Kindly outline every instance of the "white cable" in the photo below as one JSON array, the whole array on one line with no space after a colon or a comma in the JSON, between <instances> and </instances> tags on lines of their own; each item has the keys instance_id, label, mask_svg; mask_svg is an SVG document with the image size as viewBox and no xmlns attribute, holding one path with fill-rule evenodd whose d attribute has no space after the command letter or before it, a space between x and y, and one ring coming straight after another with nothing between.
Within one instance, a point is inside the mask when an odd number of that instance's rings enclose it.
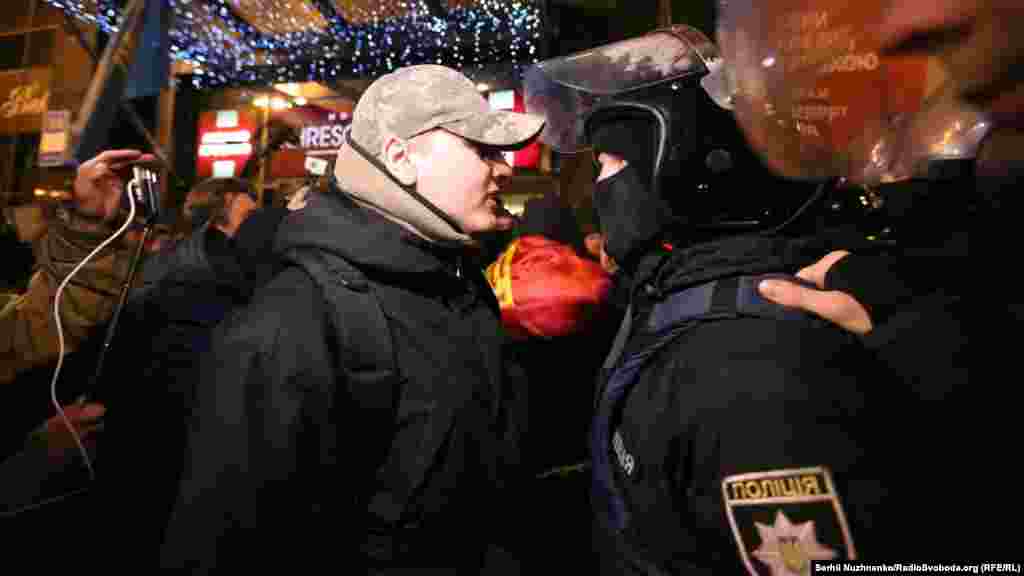
<instances>
[{"instance_id":1,"label":"white cable","mask_svg":"<svg viewBox=\"0 0 1024 576\"><path fill-rule=\"evenodd\" d=\"M8 517L12 517L22 513L40 508L47 505L64 501L71 497L87 492L88 488L81 488L76 490L53 497L44 500L40 502L25 506L19 509L11 511L6 511L0 512L0 518Z\"/></svg>"},{"instance_id":2,"label":"white cable","mask_svg":"<svg viewBox=\"0 0 1024 576\"><path fill-rule=\"evenodd\" d=\"M65 344L59 307L63 291L72 277L94 257L122 234L134 221L136 210L132 185L137 185L134 179L128 183L129 215L124 224L112 235L103 242L80 262L65 278L61 283L56 293L54 301L54 317L56 322L59 344L59 353L57 365L51 384L51 401L70 432L81 453L89 473L90 481L95 480L95 474L90 457L78 433L66 415L57 398L56 387L59 375L62 367L65 349Z\"/></svg>"}]
</instances>

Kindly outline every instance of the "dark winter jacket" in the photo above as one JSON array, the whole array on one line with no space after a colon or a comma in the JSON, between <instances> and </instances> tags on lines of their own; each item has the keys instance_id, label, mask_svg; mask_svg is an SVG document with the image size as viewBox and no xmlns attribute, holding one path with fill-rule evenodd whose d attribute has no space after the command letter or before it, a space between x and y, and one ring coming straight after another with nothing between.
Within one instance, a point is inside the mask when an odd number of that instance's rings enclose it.
<instances>
[{"instance_id":1,"label":"dark winter jacket","mask_svg":"<svg viewBox=\"0 0 1024 576\"><path fill-rule=\"evenodd\" d=\"M466 253L429 244L336 191L316 197L286 220L278 237L278 250L292 264L256 293L249 307L232 314L215 334L212 349L202 366L185 475L162 554L162 565L203 570L285 562L292 567L326 564L361 573L406 568L478 571L484 550L502 524L502 485L510 480L518 458L514 389L505 382L497 304L478 267L466 259ZM383 379L379 367L354 365L353 335L373 339L372 328L337 313L330 303L350 296L353 289L370 292L386 318L398 373ZM367 382L394 387L394 410L374 413L360 409ZM354 268L362 278L360 286L336 271Z\"/></svg>"}]
</instances>

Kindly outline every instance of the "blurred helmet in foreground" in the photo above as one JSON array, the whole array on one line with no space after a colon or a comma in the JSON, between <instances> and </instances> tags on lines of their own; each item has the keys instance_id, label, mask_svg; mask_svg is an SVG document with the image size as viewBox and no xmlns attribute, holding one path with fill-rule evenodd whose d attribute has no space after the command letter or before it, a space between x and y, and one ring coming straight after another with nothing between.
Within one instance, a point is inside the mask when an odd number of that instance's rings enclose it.
<instances>
[{"instance_id":1,"label":"blurred helmet in foreground","mask_svg":"<svg viewBox=\"0 0 1024 576\"><path fill-rule=\"evenodd\" d=\"M719 0L717 40L725 60L733 110L748 139L770 167L786 177L813 180L842 177L855 184L874 185L912 179L927 179L938 162L974 158L991 128L991 121L981 112L958 99L951 87L941 86L926 98L929 68L925 58L893 58L883 55L879 33L885 6L880 0L849 2L842 0Z\"/></svg>"}]
</instances>

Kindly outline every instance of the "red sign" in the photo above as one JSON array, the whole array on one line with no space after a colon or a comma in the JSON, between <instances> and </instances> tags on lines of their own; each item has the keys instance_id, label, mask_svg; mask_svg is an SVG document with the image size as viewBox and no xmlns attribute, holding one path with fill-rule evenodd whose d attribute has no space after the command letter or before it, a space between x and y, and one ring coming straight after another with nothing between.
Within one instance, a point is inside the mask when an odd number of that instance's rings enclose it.
<instances>
[{"instance_id":1,"label":"red sign","mask_svg":"<svg viewBox=\"0 0 1024 576\"><path fill-rule=\"evenodd\" d=\"M256 115L244 110L220 110L200 113L198 131L197 178L238 176L253 152L257 144L254 140L258 132L259 123Z\"/></svg>"},{"instance_id":2,"label":"red sign","mask_svg":"<svg viewBox=\"0 0 1024 576\"><path fill-rule=\"evenodd\" d=\"M259 147L260 112L253 110L222 110L201 113L198 127L197 175L200 179L215 176L238 176L246 163ZM268 178L300 178L306 176L305 155L322 156L333 156L342 145L345 129L351 121L351 111L347 109L336 110L314 105L306 105L272 112L272 118L287 118L287 123L299 130L300 144L298 148L288 145L271 153Z\"/></svg>"}]
</instances>

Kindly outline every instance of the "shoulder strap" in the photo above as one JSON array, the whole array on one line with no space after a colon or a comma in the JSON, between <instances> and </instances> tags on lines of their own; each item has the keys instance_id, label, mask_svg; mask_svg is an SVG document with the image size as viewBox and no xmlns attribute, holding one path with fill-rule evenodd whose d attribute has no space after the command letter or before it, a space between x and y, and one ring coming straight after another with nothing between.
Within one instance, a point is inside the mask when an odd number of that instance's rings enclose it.
<instances>
[{"instance_id":1,"label":"shoulder strap","mask_svg":"<svg viewBox=\"0 0 1024 576\"><path fill-rule=\"evenodd\" d=\"M673 325L691 320L710 320L734 317L754 317L787 321L808 319L808 315L802 311L785 307L770 301L761 296L757 288L760 281L770 278L783 279L817 289L813 285L795 276L779 274L754 275L725 278L675 293L655 305L644 330L655 333L670 329Z\"/></svg>"},{"instance_id":2,"label":"shoulder strap","mask_svg":"<svg viewBox=\"0 0 1024 576\"><path fill-rule=\"evenodd\" d=\"M347 360L346 369L355 372L384 372L397 373L393 342L387 321L369 280L355 267L339 259L330 263L326 270L338 290L321 290L325 299L333 306L336 312L327 316L331 326L345 339L340 343L342 356Z\"/></svg>"},{"instance_id":3,"label":"shoulder strap","mask_svg":"<svg viewBox=\"0 0 1024 576\"><path fill-rule=\"evenodd\" d=\"M644 324L633 327L632 310L628 310L612 351L604 365L596 399L596 414L591 428L592 492L606 507L597 507L600 521L615 531L623 530L628 522L629 513L622 497L615 484L608 455L611 438L613 415L631 390L647 361L668 344L701 322L740 317L757 317L783 321L805 319L804 313L777 305L761 297L757 290L758 283L767 276L742 276L717 280L674 293L654 305ZM770 277L781 277L805 284L802 280L782 275L770 275Z\"/></svg>"},{"instance_id":4,"label":"shoulder strap","mask_svg":"<svg viewBox=\"0 0 1024 576\"><path fill-rule=\"evenodd\" d=\"M811 284L795 276L779 274L764 274L766 275L731 277L703 284L675 293L654 305L644 326L637 327L635 331L658 334L670 331L672 327L693 320L711 320L743 316L782 320L798 320L807 318L806 313L781 306L762 297L756 287L761 280L772 278L786 279L815 289ZM634 333L631 302L603 366L604 371L611 371L621 359L630 335Z\"/></svg>"},{"instance_id":5,"label":"shoulder strap","mask_svg":"<svg viewBox=\"0 0 1024 576\"><path fill-rule=\"evenodd\" d=\"M323 258L311 257L300 260L299 267L305 269L317 286L327 308L324 315L328 348L334 373L340 378L344 378L354 413L358 415L361 443L370 459L368 463L374 471L385 461L394 431L397 412L398 386L400 381L391 332L370 280L354 266L340 259L327 260Z\"/></svg>"}]
</instances>

